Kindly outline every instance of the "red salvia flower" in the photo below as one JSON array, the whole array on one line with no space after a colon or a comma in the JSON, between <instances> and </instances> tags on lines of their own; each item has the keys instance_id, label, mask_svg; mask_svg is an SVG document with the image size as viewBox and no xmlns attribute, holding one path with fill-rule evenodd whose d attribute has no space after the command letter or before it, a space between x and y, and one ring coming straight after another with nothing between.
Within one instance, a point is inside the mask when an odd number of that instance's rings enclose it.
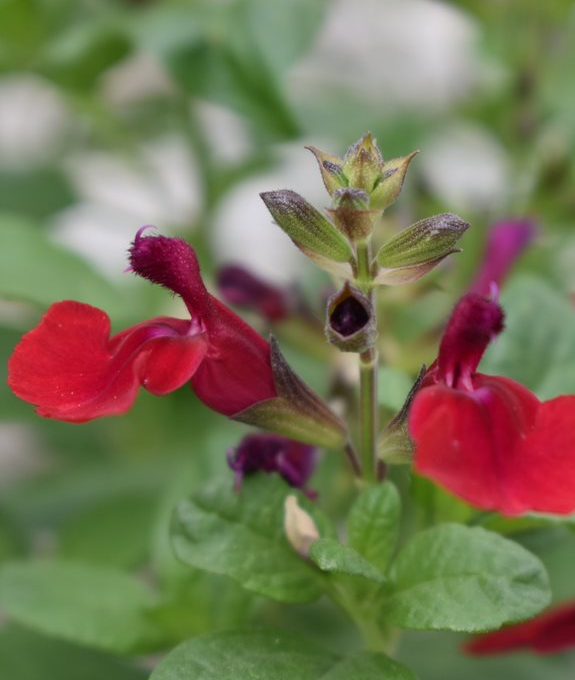
<instances>
[{"instance_id":1,"label":"red salvia flower","mask_svg":"<svg viewBox=\"0 0 575 680\"><path fill-rule=\"evenodd\" d=\"M415 470L476 507L512 516L532 511L561 514L573 513L575 507L575 397L563 396L543 403L525 387L510 379L477 373L476 369L490 341L503 330L504 315L499 303L471 292L463 297L455 308L441 342L438 359L430 369L412 404L409 417L409 431L415 445Z\"/></svg>"},{"instance_id":2,"label":"red salvia flower","mask_svg":"<svg viewBox=\"0 0 575 680\"><path fill-rule=\"evenodd\" d=\"M502 630L478 636L465 646L465 650L470 654L479 656L501 654L519 651L527 649L541 655L555 654L575 648L575 602L569 602L546 612L533 620L506 628Z\"/></svg>"},{"instance_id":3,"label":"red salvia flower","mask_svg":"<svg viewBox=\"0 0 575 680\"><path fill-rule=\"evenodd\" d=\"M38 415L63 421L82 423L99 417L123 414L131 408L141 386L156 395L164 395L190 383L198 397L210 408L227 416L233 416L256 404L276 397L268 343L246 323L209 293L203 284L195 251L183 240L158 236L144 236L142 228L137 234L130 251L131 270L138 275L167 288L182 298L191 315L191 319L155 318L110 337L110 320L106 313L94 307L74 301L59 302L51 307L39 325L22 339L9 362L9 384L16 395L37 406Z\"/></svg>"}]
</instances>

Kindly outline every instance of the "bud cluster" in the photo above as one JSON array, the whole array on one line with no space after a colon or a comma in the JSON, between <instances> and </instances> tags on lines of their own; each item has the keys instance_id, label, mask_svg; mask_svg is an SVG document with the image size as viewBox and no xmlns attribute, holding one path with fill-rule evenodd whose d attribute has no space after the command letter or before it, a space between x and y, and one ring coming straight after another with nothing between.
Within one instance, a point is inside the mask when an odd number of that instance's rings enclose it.
<instances>
[{"instance_id":1,"label":"bud cluster","mask_svg":"<svg viewBox=\"0 0 575 680\"><path fill-rule=\"evenodd\" d=\"M312 147L308 147L316 157L325 186L332 199L332 204L324 215L298 194L290 190L269 191L260 195L277 223L299 248L319 266L345 282L344 287L329 300L327 313L326 332L329 341L343 351L363 352L375 343L377 332L370 293L376 285L399 285L416 281L429 272L447 256L458 251L456 244L469 225L455 215L443 214L422 220L400 232L375 250L373 246L373 237L384 211L396 201L401 191L408 168L417 153L386 161L373 136L368 133L348 149L342 159Z\"/></svg>"}]
</instances>

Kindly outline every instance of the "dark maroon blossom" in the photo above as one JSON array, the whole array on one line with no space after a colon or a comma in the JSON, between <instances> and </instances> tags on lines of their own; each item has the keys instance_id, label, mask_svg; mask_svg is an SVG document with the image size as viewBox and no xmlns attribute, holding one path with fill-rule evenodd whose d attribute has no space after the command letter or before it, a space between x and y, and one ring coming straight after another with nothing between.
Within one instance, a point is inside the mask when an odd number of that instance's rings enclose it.
<instances>
[{"instance_id":1,"label":"dark maroon blossom","mask_svg":"<svg viewBox=\"0 0 575 680\"><path fill-rule=\"evenodd\" d=\"M269 322L274 323L288 318L294 312L295 300L292 291L272 284L260 278L241 266L232 264L220 268L218 274L217 283L220 294L225 302L238 308L256 312Z\"/></svg>"},{"instance_id":2,"label":"dark maroon blossom","mask_svg":"<svg viewBox=\"0 0 575 680\"><path fill-rule=\"evenodd\" d=\"M315 495L305 488L314 470L316 453L313 447L279 436L263 434L247 435L240 443L238 447L228 452L228 464L235 473L236 477L236 488L240 488L245 477L259 472L276 473L283 477L289 485L304 490L309 494Z\"/></svg>"}]
</instances>

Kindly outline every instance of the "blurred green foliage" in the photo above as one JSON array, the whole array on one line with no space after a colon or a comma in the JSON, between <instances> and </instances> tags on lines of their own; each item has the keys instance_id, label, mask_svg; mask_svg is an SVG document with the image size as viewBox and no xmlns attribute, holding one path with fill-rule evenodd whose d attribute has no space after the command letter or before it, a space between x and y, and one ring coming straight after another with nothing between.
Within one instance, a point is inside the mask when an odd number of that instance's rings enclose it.
<instances>
[{"instance_id":1,"label":"blurred green foliage","mask_svg":"<svg viewBox=\"0 0 575 680\"><path fill-rule=\"evenodd\" d=\"M508 329L485 362L490 370L519 379L546 398L575 389L575 317L569 295L574 292L575 134L575 7L569 0L463 0L446 3L478 36L467 48L483 75L439 107L421 102L393 107L361 72L333 87L333 80L302 95L289 79L325 38L339 3L325 0L0 0L0 327L0 353L4 367L21 333L32 327L51 302L71 297L106 309L117 329L167 311L170 296L97 268L87 246L79 250L55 228L66 212L90 201L70 162L93 152L118 160L153 180L143 146L171 134L199 172L198 213L158 221L159 228L174 228L197 248L208 276L216 269L212 230L218 210L247 179L278 169L284 144L330 141L338 154L369 127L389 158L429 148L436 136L466 124L494 141L509 169L498 200L451 205L416 159L403 196L382 229L384 233L434 212L457 211L474 226L464 239L464 252L428 281L387 295L382 301L384 333L381 403L389 415L399 407L420 364L435 357L438 332L450 307L474 277L489 224L503 217L533 216L540 228L539 241L517 266L519 275L502 294L508 313ZM4 387L0 395L0 610L12 622L0 628L0 676L16 680L138 680L154 666L135 652L166 650L193 635L213 635L227 627L266 622L305 634L311 646L309 667L330 669L334 655L315 651L314 643L331 645L331 652L355 651L358 642L348 623L324 602L290 608L286 614L228 580L184 567L173 555L168 532L175 503L217 478L230 495L233 481L225 461L225 452L239 440L245 429L211 413L187 389L162 400L144 394L129 415L77 427L40 420ZM400 644L400 659L427 680L471 678L565 680L574 676L573 656L537 661L527 656L491 661L465 660L454 635L409 633ZM12 95L6 88L23 80L51 92L64 113L63 123L32 156L24 148L35 135L26 127L17 141L1 114ZM575 597L571 575L575 544L571 528L515 522L497 529L529 546L549 567L555 599ZM404 541L424 514L468 522L472 511L423 482L407 480L401 471L395 481L416 500L416 509L404 517ZM208 101L238 115L247 151L240 158L224 161L202 108ZM341 513L351 495L341 461L324 458L314 484L328 509ZM364 39L341 28L327 52L333 79ZM328 369L296 348L288 348L289 359L325 394L329 380ZM368 677L389 662L360 657L345 677ZM362 0L354 5L361 25L386 20ZM24 105L17 115L25 123L43 114L44 103ZM412 68L400 56L375 65L383 72ZM315 310L319 308L317 280L302 283ZM142 220L123 205L114 214L138 227ZM207 652L219 656L217 636L203 638ZM405 18L405 48L412 47L410 33L414 13ZM143 57L147 60L138 73L117 74ZM23 151L5 151L19 141Z\"/></svg>"}]
</instances>

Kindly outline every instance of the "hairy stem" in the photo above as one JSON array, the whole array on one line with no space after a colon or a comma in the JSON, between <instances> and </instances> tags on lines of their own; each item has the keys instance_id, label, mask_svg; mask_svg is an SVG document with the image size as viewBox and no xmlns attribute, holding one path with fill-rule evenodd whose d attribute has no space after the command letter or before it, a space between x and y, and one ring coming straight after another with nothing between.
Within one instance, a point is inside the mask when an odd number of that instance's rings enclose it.
<instances>
[{"instance_id":1,"label":"hairy stem","mask_svg":"<svg viewBox=\"0 0 575 680\"><path fill-rule=\"evenodd\" d=\"M376 477L376 443L378 424L377 382L378 372L378 353L376 347L367 350L359 355L360 380L359 421L360 430L359 439L359 451L365 478L369 481L374 481ZM371 255L369 241L357 244L357 265L358 283L371 300L374 316L377 312L375 304L371 270Z\"/></svg>"}]
</instances>

